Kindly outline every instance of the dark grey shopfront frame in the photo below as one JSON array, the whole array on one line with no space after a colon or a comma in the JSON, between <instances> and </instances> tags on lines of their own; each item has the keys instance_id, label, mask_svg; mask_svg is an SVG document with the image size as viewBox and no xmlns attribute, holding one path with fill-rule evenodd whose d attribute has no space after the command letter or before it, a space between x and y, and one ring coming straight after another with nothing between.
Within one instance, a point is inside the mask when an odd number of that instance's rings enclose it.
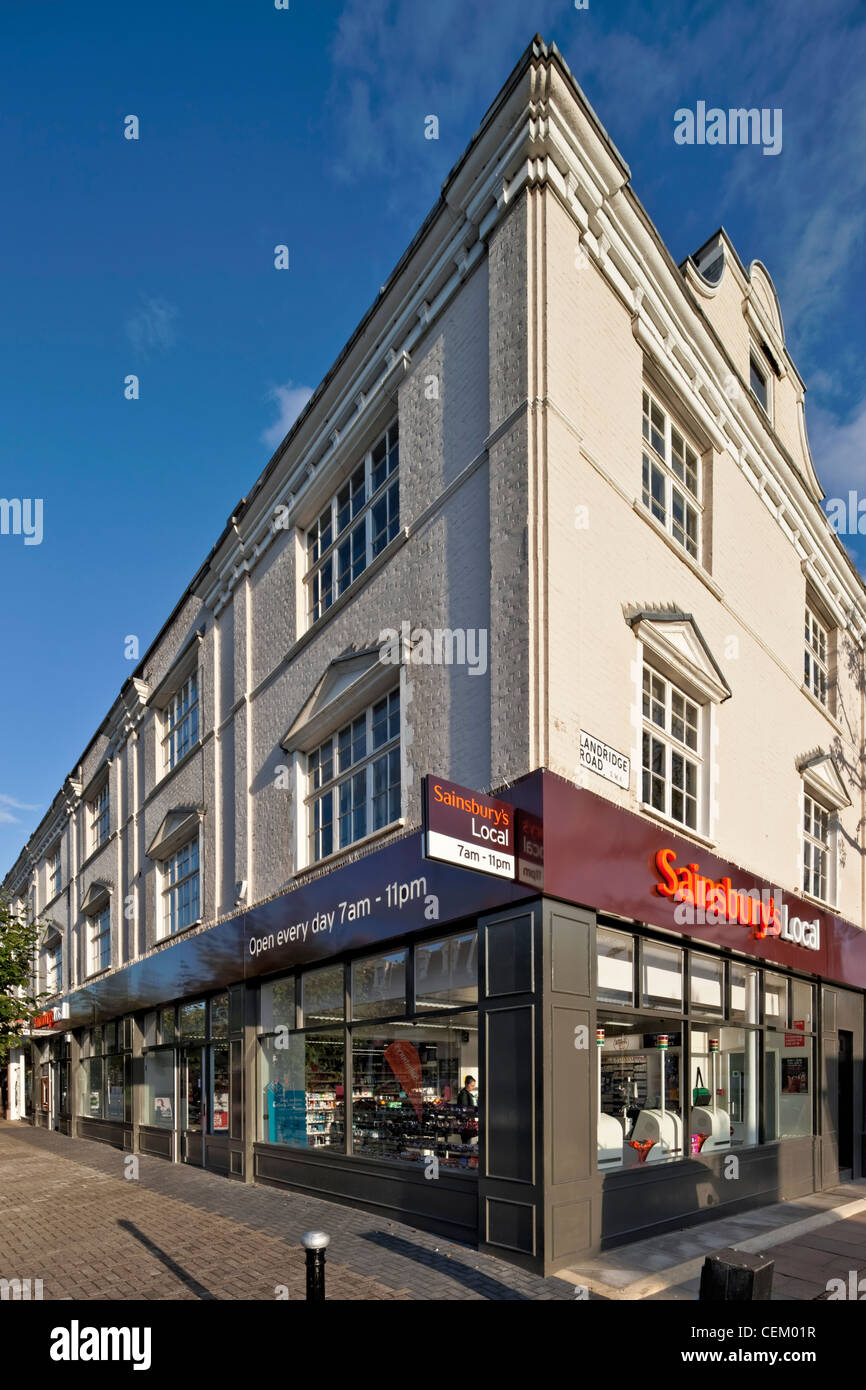
<instances>
[{"instance_id":1,"label":"dark grey shopfront frame","mask_svg":"<svg viewBox=\"0 0 866 1390\"><path fill-rule=\"evenodd\" d=\"M595 1031L597 1024L596 913L541 897L439 928L449 935L477 922L479 933L479 1068L482 1079L478 1177L444 1172L432 1182L409 1165L320 1150L294 1150L257 1141L259 979L229 985L230 1125L228 1136L208 1136L204 1166L237 1179L289 1187L359 1207L467 1242L531 1269L551 1273L603 1247L832 1186L838 1182L839 1084L839 1032L852 1035L853 1177L866 1171L864 1120L864 994L814 980L818 1019L814 1067L820 1082L813 1135L739 1149L740 1175L735 1185L724 1178L725 1152L626 1171L599 1173L596 1160ZM74 1133L125 1148L176 1158L165 1132L143 1124L143 1014L136 1014L132 1026L133 1123L89 1119L78 1114L80 1048L76 1031L70 1050L69 1098ZM767 966L740 953L723 953L630 923L600 919L603 926L707 955ZM586 1028L591 1047L575 1047L577 1028ZM423 937L415 933L387 941L388 949ZM39 1068L32 1069L36 1107ZM208 997L214 990L189 994L189 998Z\"/></svg>"}]
</instances>

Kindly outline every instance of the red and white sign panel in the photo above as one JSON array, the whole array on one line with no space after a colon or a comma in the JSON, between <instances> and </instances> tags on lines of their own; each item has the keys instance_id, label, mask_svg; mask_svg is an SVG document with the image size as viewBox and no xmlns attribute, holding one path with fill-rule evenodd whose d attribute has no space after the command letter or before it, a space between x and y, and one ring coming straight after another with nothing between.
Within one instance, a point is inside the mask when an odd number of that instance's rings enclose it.
<instances>
[{"instance_id":1,"label":"red and white sign panel","mask_svg":"<svg viewBox=\"0 0 866 1390\"><path fill-rule=\"evenodd\" d=\"M425 853L428 857L507 879L513 879L515 874L514 807L510 804L432 776L426 776L425 782L424 808L425 814Z\"/></svg>"}]
</instances>

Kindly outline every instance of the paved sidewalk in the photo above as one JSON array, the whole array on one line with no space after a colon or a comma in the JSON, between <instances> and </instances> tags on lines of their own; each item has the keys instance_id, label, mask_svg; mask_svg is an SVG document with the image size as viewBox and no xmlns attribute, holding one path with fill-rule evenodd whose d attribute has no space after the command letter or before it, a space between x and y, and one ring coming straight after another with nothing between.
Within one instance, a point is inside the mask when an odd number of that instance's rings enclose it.
<instances>
[{"instance_id":1,"label":"paved sidewalk","mask_svg":"<svg viewBox=\"0 0 866 1390\"><path fill-rule=\"evenodd\" d=\"M322 1228L332 1236L326 1265L328 1299L377 1300L574 1300L575 1287L564 1279L542 1279L467 1247L354 1209L293 1193L234 1182L213 1174L138 1154L139 1179L124 1179L124 1154L110 1146L0 1120L0 1278L43 1279L43 1299L273 1300L282 1285L292 1300L305 1298L304 1256L298 1240L307 1229Z\"/></svg>"},{"instance_id":2,"label":"paved sidewalk","mask_svg":"<svg viewBox=\"0 0 866 1390\"><path fill-rule=\"evenodd\" d=\"M810 1301L826 1290L829 1278L843 1278L847 1287L851 1271L857 1271L858 1278L866 1274L866 1182L860 1181L792 1201L774 1204L617 1248L582 1263L562 1276L586 1286L594 1295L613 1300L696 1301L705 1256L727 1247L771 1255L774 1259L773 1301Z\"/></svg>"}]
</instances>

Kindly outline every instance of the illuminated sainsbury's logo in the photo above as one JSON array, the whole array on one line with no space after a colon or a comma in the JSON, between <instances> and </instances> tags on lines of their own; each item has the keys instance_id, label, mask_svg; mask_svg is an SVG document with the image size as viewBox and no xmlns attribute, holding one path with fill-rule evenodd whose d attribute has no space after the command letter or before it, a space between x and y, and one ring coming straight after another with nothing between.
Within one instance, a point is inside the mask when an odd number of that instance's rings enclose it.
<instances>
[{"instance_id":1,"label":"illuminated sainsbury's logo","mask_svg":"<svg viewBox=\"0 0 866 1390\"><path fill-rule=\"evenodd\" d=\"M654 859L658 880L655 886L655 893L676 903L675 918L679 925L737 925L751 929L752 936L757 939L776 937L815 951L820 950L820 918L809 921L791 916L779 890L734 889L728 876L716 881L700 874L698 863L675 866L676 852L667 848L658 851Z\"/></svg>"}]
</instances>

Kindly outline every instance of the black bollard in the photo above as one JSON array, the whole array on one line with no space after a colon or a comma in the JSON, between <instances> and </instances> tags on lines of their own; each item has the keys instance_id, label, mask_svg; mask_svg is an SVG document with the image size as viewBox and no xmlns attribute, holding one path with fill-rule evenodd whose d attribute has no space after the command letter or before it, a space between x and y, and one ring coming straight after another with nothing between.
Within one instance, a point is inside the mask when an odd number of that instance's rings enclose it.
<instances>
[{"instance_id":1,"label":"black bollard","mask_svg":"<svg viewBox=\"0 0 866 1390\"><path fill-rule=\"evenodd\" d=\"M303 1236L301 1241L306 1253L306 1301L325 1301L325 1252L331 1238L323 1231L310 1231Z\"/></svg>"},{"instance_id":2,"label":"black bollard","mask_svg":"<svg viewBox=\"0 0 866 1390\"><path fill-rule=\"evenodd\" d=\"M766 1255L748 1253L727 1247L706 1258L702 1268L699 1301L770 1301L772 1294L774 1260Z\"/></svg>"}]
</instances>

